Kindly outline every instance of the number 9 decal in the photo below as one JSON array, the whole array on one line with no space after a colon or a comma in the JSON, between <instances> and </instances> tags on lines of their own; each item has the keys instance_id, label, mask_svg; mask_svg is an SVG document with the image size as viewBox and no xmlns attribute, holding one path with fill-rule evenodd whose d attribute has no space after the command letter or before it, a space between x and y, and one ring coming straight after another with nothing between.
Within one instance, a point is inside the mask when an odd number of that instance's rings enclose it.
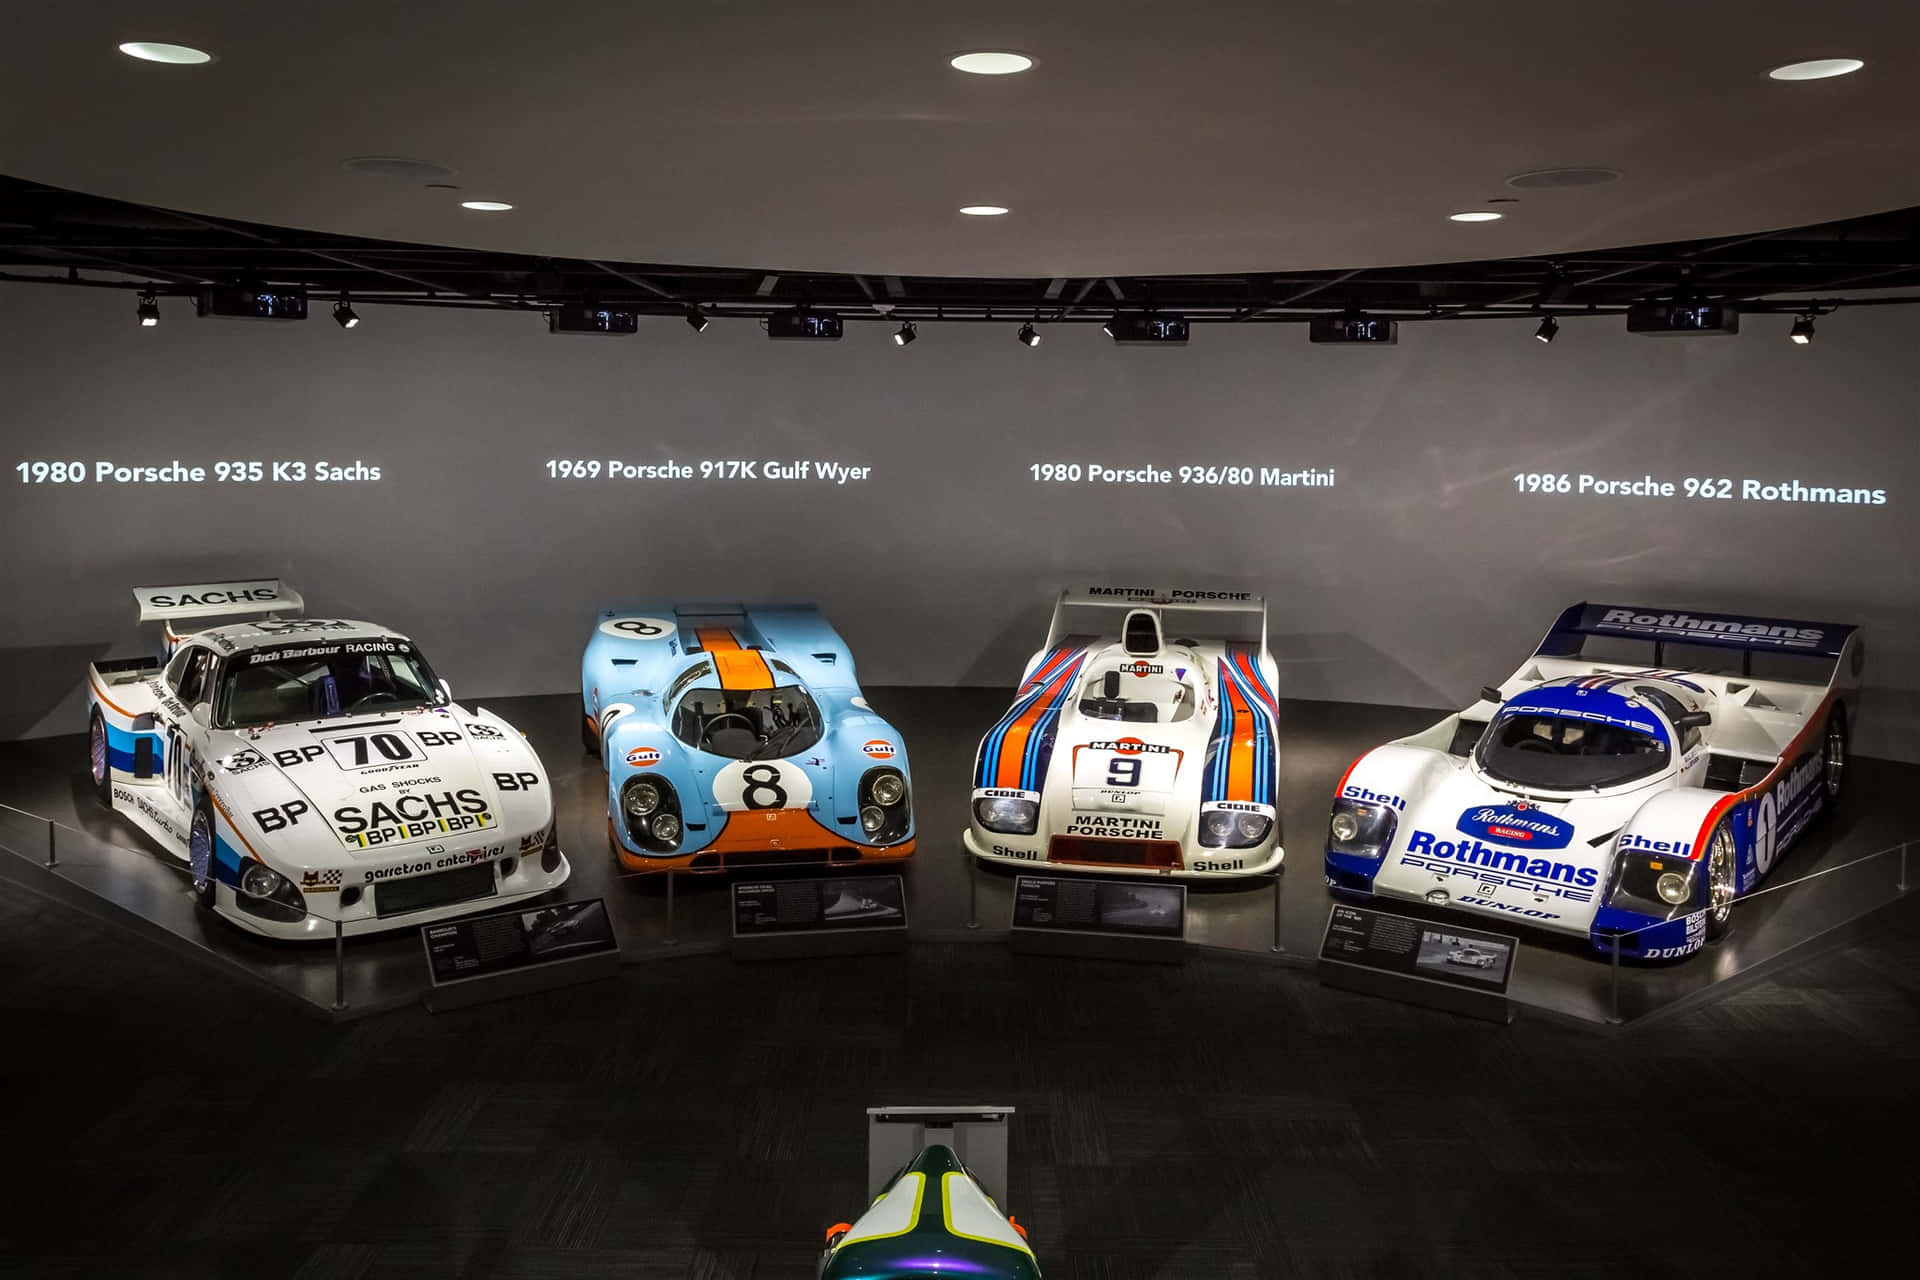
<instances>
[{"instance_id":1,"label":"number 9 decal","mask_svg":"<svg viewBox=\"0 0 1920 1280\"><path fill-rule=\"evenodd\" d=\"M675 624L671 620L649 617L624 615L603 620L598 627L599 632L620 638L632 640L657 640L669 638L676 633Z\"/></svg>"},{"instance_id":2,"label":"number 9 decal","mask_svg":"<svg viewBox=\"0 0 1920 1280\"><path fill-rule=\"evenodd\" d=\"M811 780L806 771L788 762L770 761L733 761L720 770L713 782L713 799L726 811L806 809L813 799Z\"/></svg>"}]
</instances>

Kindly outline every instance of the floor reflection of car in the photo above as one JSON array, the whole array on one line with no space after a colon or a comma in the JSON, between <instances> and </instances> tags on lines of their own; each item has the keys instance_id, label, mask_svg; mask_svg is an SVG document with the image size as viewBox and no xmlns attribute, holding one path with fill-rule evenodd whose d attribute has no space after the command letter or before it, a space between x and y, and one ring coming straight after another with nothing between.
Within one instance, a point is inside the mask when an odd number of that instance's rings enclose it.
<instances>
[{"instance_id":1,"label":"floor reflection of car","mask_svg":"<svg viewBox=\"0 0 1920 1280\"><path fill-rule=\"evenodd\" d=\"M1450 949L1445 958L1447 963L1465 967L1485 969L1491 968L1497 963L1499 956L1497 952L1481 949L1468 944Z\"/></svg>"}]
</instances>

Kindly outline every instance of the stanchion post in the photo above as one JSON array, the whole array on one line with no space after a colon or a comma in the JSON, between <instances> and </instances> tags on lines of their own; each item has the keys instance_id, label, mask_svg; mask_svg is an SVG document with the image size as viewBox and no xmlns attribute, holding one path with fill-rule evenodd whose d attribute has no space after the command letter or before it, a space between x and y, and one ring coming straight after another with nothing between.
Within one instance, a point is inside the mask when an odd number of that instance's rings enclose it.
<instances>
[{"instance_id":1,"label":"stanchion post","mask_svg":"<svg viewBox=\"0 0 1920 1280\"><path fill-rule=\"evenodd\" d=\"M670 868L667 872L666 911L666 935L663 943L669 946L676 945L677 941L675 934L675 872Z\"/></svg>"},{"instance_id":2,"label":"stanchion post","mask_svg":"<svg viewBox=\"0 0 1920 1280\"><path fill-rule=\"evenodd\" d=\"M1274 953L1280 953L1284 951L1281 939L1281 873L1277 868L1272 875L1273 889L1272 899L1273 911L1273 930L1270 950Z\"/></svg>"},{"instance_id":3,"label":"stanchion post","mask_svg":"<svg viewBox=\"0 0 1920 1280\"><path fill-rule=\"evenodd\" d=\"M1620 934L1616 932L1612 938L1610 965L1610 1023L1617 1024L1621 1022L1619 999Z\"/></svg>"},{"instance_id":4,"label":"stanchion post","mask_svg":"<svg viewBox=\"0 0 1920 1280\"><path fill-rule=\"evenodd\" d=\"M57 825L50 820L47 824L48 834L46 868L52 869L57 867Z\"/></svg>"},{"instance_id":5,"label":"stanchion post","mask_svg":"<svg viewBox=\"0 0 1920 1280\"><path fill-rule=\"evenodd\" d=\"M969 893L969 915L965 927L970 930L976 930L981 927L977 912L977 859L963 847L961 855L966 862Z\"/></svg>"},{"instance_id":6,"label":"stanchion post","mask_svg":"<svg viewBox=\"0 0 1920 1280\"><path fill-rule=\"evenodd\" d=\"M336 985L332 1008L335 1012L344 1011L347 1007L345 984L344 957L344 925L342 920L336 918L334 934L335 968Z\"/></svg>"},{"instance_id":7,"label":"stanchion post","mask_svg":"<svg viewBox=\"0 0 1920 1280\"><path fill-rule=\"evenodd\" d=\"M1900 849L1900 874L1896 889L1903 894L1909 890L1908 865L1908 853L1911 842L1903 842Z\"/></svg>"}]
</instances>

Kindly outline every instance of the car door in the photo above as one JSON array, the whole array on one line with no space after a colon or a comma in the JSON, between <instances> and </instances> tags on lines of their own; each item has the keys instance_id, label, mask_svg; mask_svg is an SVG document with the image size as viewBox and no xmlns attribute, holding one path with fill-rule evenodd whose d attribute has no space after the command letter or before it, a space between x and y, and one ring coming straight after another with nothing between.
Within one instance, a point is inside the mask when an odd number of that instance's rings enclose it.
<instances>
[{"instance_id":1,"label":"car door","mask_svg":"<svg viewBox=\"0 0 1920 1280\"><path fill-rule=\"evenodd\" d=\"M194 761L203 753L210 717L213 688L214 654L205 646L190 644L183 646L166 668L165 679L173 698L163 700L156 714L156 727L162 731L164 742L165 796L183 828L190 822L195 799L193 787ZM195 708L205 708L205 712L196 716Z\"/></svg>"}]
</instances>

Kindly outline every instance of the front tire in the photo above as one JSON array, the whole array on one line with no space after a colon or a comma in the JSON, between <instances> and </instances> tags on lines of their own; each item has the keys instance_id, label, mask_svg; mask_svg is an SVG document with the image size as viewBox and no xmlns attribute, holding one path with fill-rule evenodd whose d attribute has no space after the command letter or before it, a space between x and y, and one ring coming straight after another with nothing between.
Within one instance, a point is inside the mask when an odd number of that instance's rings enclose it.
<instances>
[{"instance_id":1,"label":"front tire","mask_svg":"<svg viewBox=\"0 0 1920 1280\"><path fill-rule=\"evenodd\" d=\"M1726 936L1732 929L1732 910L1737 884L1736 874L1737 852L1730 824L1723 820L1709 837L1706 858L1709 898L1706 919L1706 936L1709 941L1717 941Z\"/></svg>"},{"instance_id":2,"label":"front tire","mask_svg":"<svg viewBox=\"0 0 1920 1280\"><path fill-rule=\"evenodd\" d=\"M1830 714L1823 732L1823 757L1822 780L1826 793L1826 801L1829 809L1838 804L1843 788L1847 766L1848 740L1846 714L1843 706L1836 705Z\"/></svg>"},{"instance_id":3,"label":"front tire","mask_svg":"<svg viewBox=\"0 0 1920 1280\"><path fill-rule=\"evenodd\" d=\"M217 889L216 842L212 805L203 798L195 808L189 831L188 848L194 895L201 905L211 909L215 906Z\"/></svg>"},{"instance_id":4,"label":"front tire","mask_svg":"<svg viewBox=\"0 0 1920 1280\"><path fill-rule=\"evenodd\" d=\"M89 738L90 776L95 793L101 804L108 808L112 808L112 794L109 739L101 712L96 708L90 717Z\"/></svg>"}]
</instances>

